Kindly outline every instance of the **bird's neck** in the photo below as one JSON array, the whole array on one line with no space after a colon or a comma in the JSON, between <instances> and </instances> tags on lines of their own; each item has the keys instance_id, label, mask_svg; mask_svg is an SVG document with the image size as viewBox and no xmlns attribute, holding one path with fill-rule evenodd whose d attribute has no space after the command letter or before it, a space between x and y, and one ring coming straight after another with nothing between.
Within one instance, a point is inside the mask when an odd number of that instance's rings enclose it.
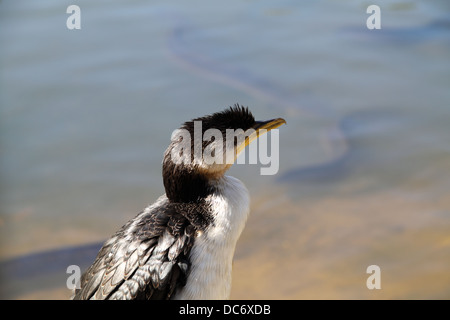
<instances>
[{"instance_id":1,"label":"bird's neck","mask_svg":"<svg viewBox=\"0 0 450 320\"><path fill-rule=\"evenodd\" d=\"M221 179L221 176L214 177L213 179L200 171L187 169L182 167L170 166L163 166L163 181L167 197L171 202L180 203L200 203L209 195L215 192L215 185L214 181Z\"/></svg>"}]
</instances>

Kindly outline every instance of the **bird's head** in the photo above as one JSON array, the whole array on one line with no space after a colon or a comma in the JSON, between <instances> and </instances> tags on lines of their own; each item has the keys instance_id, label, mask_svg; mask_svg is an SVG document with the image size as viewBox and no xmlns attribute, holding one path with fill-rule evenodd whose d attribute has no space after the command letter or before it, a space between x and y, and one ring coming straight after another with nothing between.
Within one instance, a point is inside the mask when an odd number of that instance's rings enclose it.
<instances>
[{"instance_id":1,"label":"bird's head","mask_svg":"<svg viewBox=\"0 0 450 320\"><path fill-rule=\"evenodd\" d=\"M194 201L204 194L198 194L199 191L207 189L208 181L212 179L217 179L223 176L246 146L263 134L286 123L284 119L280 118L264 121L256 121L248 108L237 105L213 114L187 121L178 129L173 132L171 142L164 155L163 164L163 179L167 197L173 201Z\"/></svg>"}]
</instances>

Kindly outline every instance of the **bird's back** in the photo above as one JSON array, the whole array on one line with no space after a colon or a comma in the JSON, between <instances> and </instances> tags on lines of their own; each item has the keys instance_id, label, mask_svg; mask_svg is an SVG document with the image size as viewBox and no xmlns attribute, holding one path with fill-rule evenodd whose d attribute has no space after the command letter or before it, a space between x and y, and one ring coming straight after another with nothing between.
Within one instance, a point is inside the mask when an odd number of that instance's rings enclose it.
<instances>
[{"instance_id":1,"label":"bird's back","mask_svg":"<svg viewBox=\"0 0 450 320\"><path fill-rule=\"evenodd\" d=\"M76 290L73 299L164 299L169 299L177 287L184 285L189 266L188 256L192 246L195 229L188 219L179 213L176 207L170 205L166 197L162 196L154 203L125 225L103 245L94 262L81 277L80 288Z\"/></svg>"}]
</instances>

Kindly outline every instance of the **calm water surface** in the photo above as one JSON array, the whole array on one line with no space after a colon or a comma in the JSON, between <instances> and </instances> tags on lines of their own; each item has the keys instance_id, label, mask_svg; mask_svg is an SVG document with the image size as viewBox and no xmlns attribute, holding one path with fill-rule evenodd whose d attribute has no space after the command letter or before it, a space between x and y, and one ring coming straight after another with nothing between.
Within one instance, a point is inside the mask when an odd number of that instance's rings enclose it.
<instances>
[{"instance_id":1,"label":"calm water surface","mask_svg":"<svg viewBox=\"0 0 450 320\"><path fill-rule=\"evenodd\" d=\"M382 30L369 31L365 26L367 5L360 2L236 1L213 4L204 0L185 2L139 1L124 4L120 1L1 1L0 6L0 165L1 189L0 224L1 296L8 298L66 299L71 293L65 288L66 264L88 265L97 248L89 245L102 241L164 192L161 177L161 159L173 130L188 119L217 111L237 102L248 105L257 119L285 118L288 124L280 128L280 161L277 176L260 176L260 165L235 165L229 172L246 183L252 196L252 214L236 250L232 298L296 299L301 298L450 298L450 7L447 1L377 1L382 11ZM376 263L382 271L382 290L366 289L366 267ZM66 29L66 8L73 3L81 8L81 30Z\"/></svg>"}]
</instances>

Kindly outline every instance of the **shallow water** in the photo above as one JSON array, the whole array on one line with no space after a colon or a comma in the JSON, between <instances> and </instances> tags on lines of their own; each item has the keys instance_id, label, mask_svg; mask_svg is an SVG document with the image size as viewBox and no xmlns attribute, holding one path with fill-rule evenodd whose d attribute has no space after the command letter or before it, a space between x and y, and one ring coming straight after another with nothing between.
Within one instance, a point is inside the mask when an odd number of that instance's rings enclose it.
<instances>
[{"instance_id":1,"label":"shallow water","mask_svg":"<svg viewBox=\"0 0 450 320\"><path fill-rule=\"evenodd\" d=\"M301 298L450 298L450 199L450 128L450 7L446 1L378 1L382 11L382 30L366 30L366 7L358 1L298 3L291 1L235 1L213 5L204 0L170 5L162 2L77 1L82 13L81 31L66 29L66 8L74 3L46 1L4 1L0 1L0 143L1 211L0 222L1 296L8 298L66 298L71 294L65 287L65 265L73 254L73 264L87 265L93 254L79 246L101 242L163 192L160 161L173 130L186 120L219 110L237 102L249 106L257 119L285 118L288 124L280 128L280 168L276 176L260 176L260 165L235 165L229 172L244 181L252 195L252 213L238 246L235 259L232 298L296 299ZM373 263L381 267L382 290L368 290L366 268ZM42 250L56 250L44 255ZM18 267L22 274L11 272Z\"/></svg>"}]
</instances>

